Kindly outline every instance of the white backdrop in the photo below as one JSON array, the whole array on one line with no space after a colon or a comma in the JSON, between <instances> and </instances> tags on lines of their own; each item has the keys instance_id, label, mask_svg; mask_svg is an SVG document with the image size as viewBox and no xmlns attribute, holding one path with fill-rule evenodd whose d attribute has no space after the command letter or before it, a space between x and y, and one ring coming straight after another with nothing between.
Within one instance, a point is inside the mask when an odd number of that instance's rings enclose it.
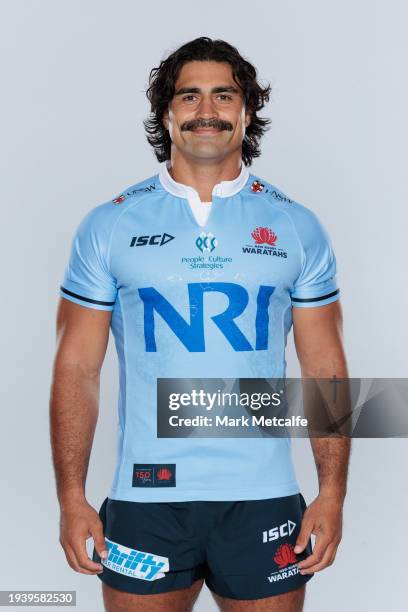
<instances>
[{"instance_id":1,"label":"white backdrop","mask_svg":"<svg viewBox=\"0 0 408 612\"><path fill-rule=\"evenodd\" d=\"M401 0L328 2L324 0L222 1L200 5L181 0L143 5L135 0L37 0L2 0L0 8L2 223L2 370L5 376L1 388L2 426L1 464L2 480L1 527L2 541L0 589L76 589L79 611L102 610L99 579L71 571L58 541L58 509L54 489L48 433L48 399L55 345L55 317L59 288L73 232L86 211L156 171L157 163L144 137L142 121L149 109L144 93L149 70L177 46L200 35L222 38L237 46L257 67L261 78L273 85L272 99L265 113L273 118L272 128L263 141L263 155L252 170L316 212L331 235L337 257L344 315L345 344L351 376L406 377L406 286L407 183L405 174L407 133L406 40L407 5ZM316 574L307 587L305 612L404 611L406 555L404 542L407 510L406 466L407 440L354 440L344 520L344 535L334 566ZM112 341L103 369L101 410L88 478L88 500L98 508L107 493L113 473L116 418L117 364ZM301 488L308 504L317 493L315 470L309 440L294 440L294 457ZM195 609L200 612L217 610L207 589L203 589ZM299 374L291 336L288 348L288 377Z\"/></svg>"}]
</instances>

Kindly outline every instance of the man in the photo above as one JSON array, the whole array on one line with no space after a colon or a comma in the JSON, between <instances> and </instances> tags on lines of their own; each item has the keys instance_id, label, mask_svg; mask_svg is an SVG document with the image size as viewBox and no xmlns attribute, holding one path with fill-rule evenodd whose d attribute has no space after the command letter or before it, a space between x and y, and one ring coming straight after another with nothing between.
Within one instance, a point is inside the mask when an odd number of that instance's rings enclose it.
<instances>
[{"instance_id":1,"label":"man","mask_svg":"<svg viewBox=\"0 0 408 612\"><path fill-rule=\"evenodd\" d=\"M259 86L254 67L226 42L202 37L184 45L151 71L148 93L152 114L145 124L149 141L162 165L159 172L92 210L84 218L75 235L62 286L57 320L58 342L51 398L51 433L58 494L61 510L61 541L70 567L84 574L99 574L106 610L191 610L205 580L221 610L263 610L296 612L303 609L306 581L333 562L340 541L349 449L348 439L314 438L312 444L318 472L319 494L307 508L295 478L289 437L158 437L157 379L283 378L285 374L284 350L291 323L303 377L347 377L347 368L342 344L341 315L334 254L327 234L314 213L246 169L260 153L259 142L269 122L257 115L269 98L270 88ZM85 500L85 480L98 411L99 379L111 326L119 357L120 378L117 468L112 486L98 513ZM84 540L91 535L95 543L93 560L88 559ZM313 552L310 536L317 535Z\"/></svg>"}]
</instances>

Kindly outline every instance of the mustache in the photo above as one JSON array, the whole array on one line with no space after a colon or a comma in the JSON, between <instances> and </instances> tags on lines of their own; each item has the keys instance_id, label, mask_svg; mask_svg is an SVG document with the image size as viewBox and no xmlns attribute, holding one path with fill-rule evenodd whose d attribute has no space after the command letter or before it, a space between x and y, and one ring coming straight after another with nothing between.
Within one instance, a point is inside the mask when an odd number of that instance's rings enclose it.
<instances>
[{"instance_id":1,"label":"mustache","mask_svg":"<svg viewBox=\"0 0 408 612\"><path fill-rule=\"evenodd\" d=\"M231 123L220 119L212 118L214 119L197 119L184 122L181 126L181 131L193 131L198 128L206 128L211 127L222 130L232 131L233 127Z\"/></svg>"}]
</instances>

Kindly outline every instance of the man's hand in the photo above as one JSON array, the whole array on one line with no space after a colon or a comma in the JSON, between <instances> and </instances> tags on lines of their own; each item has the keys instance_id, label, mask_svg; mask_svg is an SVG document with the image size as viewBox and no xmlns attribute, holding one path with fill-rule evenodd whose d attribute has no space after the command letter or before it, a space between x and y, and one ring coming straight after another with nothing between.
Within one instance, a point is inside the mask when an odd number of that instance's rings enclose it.
<instances>
[{"instance_id":1,"label":"man's hand","mask_svg":"<svg viewBox=\"0 0 408 612\"><path fill-rule=\"evenodd\" d=\"M60 543L64 550L68 563L72 569L81 573L94 575L104 570L101 564L93 562L88 556L86 548L86 541L89 537L93 538L96 550L101 558L106 558L107 554L106 545L103 532L103 525L98 513L85 501L78 504L69 506L65 506L61 509L60 528Z\"/></svg>"},{"instance_id":2,"label":"man's hand","mask_svg":"<svg viewBox=\"0 0 408 612\"><path fill-rule=\"evenodd\" d=\"M100 372L108 343L111 311L102 311L85 307L61 297L59 305L57 319L57 351L55 359L50 401L50 427L53 461L56 479L58 500L61 508L60 531L60 541L70 566L76 571L88 574L94 574L103 571L103 566L89 559L86 549L86 539L92 536L99 555L103 558L103 552L106 548L103 532L103 526L97 512L87 503L84 491L91 449L98 416L100 383Z\"/></svg>"},{"instance_id":3,"label":"man's hand","mask_svg":"<svg viewBox=\"0 0 408 612\"><path fill-rule=\"evenodd\" d=\"M298 564L301 574L310 574L321 570L331 565L335 558L338 546L340 543L342 535L342 514L343 500L329 493L319 494L316 498L306 509L302 520L301 529L294 550L295 553L301 553L305 548L312 533L316 536L315 544L312 554Z\"/></svg>"}]
</instances>

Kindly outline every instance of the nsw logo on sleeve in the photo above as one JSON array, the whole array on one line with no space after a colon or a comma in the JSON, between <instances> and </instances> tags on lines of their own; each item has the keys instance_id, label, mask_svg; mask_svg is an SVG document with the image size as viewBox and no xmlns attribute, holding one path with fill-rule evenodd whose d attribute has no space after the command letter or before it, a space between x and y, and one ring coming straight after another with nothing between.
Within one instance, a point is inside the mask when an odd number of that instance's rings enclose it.
<instances>
[{"instance_id":1,"label":"nsw logo on sleeve","mask_svg":"<svg viewBox=\"0 0 408 612\"><path fill-rule=\"evenodd\" d=\"M254 180L250 187L251 192L255 193L259 193L263 192L268 194L276 200L282 202L293 203L293 200L289 198L285 195L277 190L271 187L264 188L266 186L259 180Z\"/></svg>"},{"instance_id":2,"label":"nsw logo on sleeve","mask_svg":"<svg viewBox=\"0 0 408 612\"><path fill-rule=\"evenodd\" d=\"M176 464L134 464L133 469L132 487L176 487Z\"/></svg>"},{"instance_id":3,"label":"nsw logo on sleeve","mask_svg":"<svg viewBox=\"0 0 408 612\"><path fill-rule=\"evenodd\" d=\"M144 580L151 581L165 577L165 572L169 572L169 559L155 554L130 548L105 538L108 555L107 559L101 559L101 563L110 570L127 576Z\"/></svg>"},{"instance_id":4,"label":"nsw logo on sleeve","mask_svg":"<svg viewBox=\"0 0 408 612\"><path fill-rule=\"evenodd\" d=\"M116 197L111 200L114 205L119 205L123 203L127 199L132 196L141 192L153 192L156 188L156 184L154 183L147 186L136 188L136 187L128 189L127 191L120 194Z\"/></svg>"}]
</instances>

